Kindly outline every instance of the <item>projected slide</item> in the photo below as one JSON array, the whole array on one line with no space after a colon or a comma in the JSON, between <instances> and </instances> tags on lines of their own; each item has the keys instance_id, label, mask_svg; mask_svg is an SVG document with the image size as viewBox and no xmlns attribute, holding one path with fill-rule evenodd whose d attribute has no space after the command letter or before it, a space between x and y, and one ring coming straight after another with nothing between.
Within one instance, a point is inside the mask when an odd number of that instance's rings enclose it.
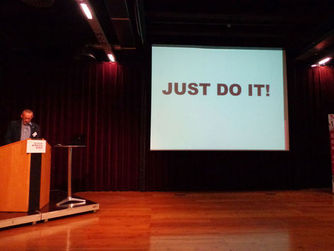
<instances>
[{"instance_id":1,"label":"projected slide","mask_svg":"<svg viewBox=\"0 0 334 251\"><path fill-rule=\"evenodd\" d=\"M202 48L152 46L151 135L151 150L289 150L288 131L288 122L286 94L284 50L278 49Z\"/></svg>"}]
</instances>

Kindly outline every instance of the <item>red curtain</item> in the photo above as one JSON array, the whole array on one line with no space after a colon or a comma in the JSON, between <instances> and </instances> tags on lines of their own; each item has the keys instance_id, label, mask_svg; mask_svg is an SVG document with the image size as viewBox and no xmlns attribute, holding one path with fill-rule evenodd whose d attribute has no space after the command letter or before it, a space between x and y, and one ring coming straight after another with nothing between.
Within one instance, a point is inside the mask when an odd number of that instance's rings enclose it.
<instances>
[{"instance_id":1,"label":"red curtain","mask_svg":"<svg viewBox=\"0 0 334 251\"><path fill-rule=\"evenodd\" d=\"M84 134L87 139L87 147L73 149L73 167L72 182L74 190L137 190L139 185L139 164L140 111L141 107L140 100L142 83L140 70L135 67L128 67L113 63L101 63L97 64L83 64L65 65L55 64L44 66L42 65L18 69L18 75L13 72L7 72L2 91L3 96L7 101L5 106L10 114L10 119L19 119L20 110L24 107L31 107L35 112L35 121L40 125L43 137L53 146L57 144L68 144L75 135ZM66 189L67 183L67 150L59 148L53 148L52 157L52 188Z\"/></svg>"},{"instance_id":2,"label":"red curtain","mask_svg":"<svg viewBox=\"0 0 334 251\"><path fill-rule=\"evenodd\" d=\"M308 72L309 74L308 78L310 91L314 93L314 100L321 110L328 111L332 110L334 112L333 108L334 100L334 66L321 66L317 67L309 68Z\"/></svg>"},{"instance_id":3,"label":"red curtain","mask_svg":"<svg viewBox=\"0 0 334 251\"><path fill-rule=\"evenodd\" d=\"M222 190L230 189L234 190L241 189L279 189L317 187L323 187L330 186L331 182L327 113L334 113L334 68L330 66L326 67L312 68L308 65L297 65L289 60L288 69L288 92L290 135L290 152L284 152L223 152L190 152L186 151L174 152L149 152L146 157L146 190L192 190L196 189L207 190L217 189Z\"/></svg>"},{"instance_id":4,"label":"red curtain","mask_svg":"<svg viewBox=\"0 0 334 251\"><path fill-rule=\"evenodd\" d=\"M312 68L303 66L288 65L289 113L291 150L287 152L226 152L222 151L198 152L179 151L159 152L149 152L150 128L150 83L147 63L128 65L105 63L82 64L38 63L25 64L18 61L0 69L0 89L1 93L0 106L3 116L3 121L0 125L0 134L3 135L8 122L18 118L22 109L28 107L35 111L35 121L40 124L42 135L53 146L58 143L65 144L70 143L72 137L84 133L87 137L87 148L73 150L73 191L94 190L174 190L279 189L330 186L330 164L327 121L327 113L334 113L334 72L333 67ZM53 148L52 163L52 188L67 190L67 150Z\"/></svg>"},{"instance_id":5,"label":"red curtain","mask_svg":"<svg viewBox=\"0 0 334 251\"><path fill-rule=\"evenodd\" d=\"M295 179L293 183L300 184L304 187L323 186L330 186L330 182L331 178L328 124L328 113L334 113L334 70L333 66L324 66L312 68L308 65L301 65L296 68L294 81L290 81L289 105L290 109L290 123L291 131L290 138L294 146L295 157L294 162L295 164L294 173Z\"/></svg>"}]
</instances>

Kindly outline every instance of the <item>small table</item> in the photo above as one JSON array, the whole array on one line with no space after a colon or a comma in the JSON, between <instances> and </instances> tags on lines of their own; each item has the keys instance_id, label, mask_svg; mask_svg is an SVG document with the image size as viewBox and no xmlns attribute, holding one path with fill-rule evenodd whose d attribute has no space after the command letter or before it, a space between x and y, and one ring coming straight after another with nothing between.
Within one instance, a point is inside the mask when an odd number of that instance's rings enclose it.
<instances>
[{"instance_id":1,"label":"small table","mask_svg":"<svg viewBox=\"0 0 334 251\"><path fill-rule=\"evenodd\" d=\"M73 206L73 203L75 203L75 205L82 205L86 204L86 200L78 198L73 198L72 195L71 181L72 167L72 150L73 148L86 147L85 145L64 145L58 144L53 147L62 148L67 148L68 150L68 187L67 198L61 201L56 204L58 207L70 205Z\"/></svg>"}]
</instances>

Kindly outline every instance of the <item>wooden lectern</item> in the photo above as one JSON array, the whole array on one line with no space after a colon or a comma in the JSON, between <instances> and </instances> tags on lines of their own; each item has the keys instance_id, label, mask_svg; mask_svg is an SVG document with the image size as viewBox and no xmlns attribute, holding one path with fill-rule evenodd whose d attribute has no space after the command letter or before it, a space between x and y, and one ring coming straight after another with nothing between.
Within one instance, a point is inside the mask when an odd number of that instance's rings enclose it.
<instances>
[{"instance_id":1,"label":"wooden lectern","mask_svg":"<svg viewBox=\"0 0 334 251\"><path fill-rule=\"evenodd\" d=\"M49 203L50 185L51 150L51 146L46 143L46 153L27 153L27 140L16 142L0 147L0 211L11 212L32 212L40 209Z\"/></svg>"}]
</instances>

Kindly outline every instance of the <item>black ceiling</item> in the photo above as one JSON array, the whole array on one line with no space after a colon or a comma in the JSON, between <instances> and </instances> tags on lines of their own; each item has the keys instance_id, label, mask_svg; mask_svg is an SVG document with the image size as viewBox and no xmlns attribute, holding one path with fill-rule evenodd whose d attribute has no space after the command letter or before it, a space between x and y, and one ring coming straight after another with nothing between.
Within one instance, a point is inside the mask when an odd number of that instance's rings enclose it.
<instances>
[{"instance_id":1,"label":"black ceiling","mask_svg":"<svg viewBox=\"0 0 334 251\"><path fill-rule=\"evenodd\" d=\"M180 44L230 46L281 47L285 48L289 54L301 60L307 60L329 54L333 54L334 42L334 0L328 0L236 0L224 1L212 0L200 1L178 0L89 0L92 6L105 35L117 57L121 58L125 55L136 55L141 53L152 44ZM89 51L98 59L103 59L99 46L99 41L78 7L78 0L1 0L0 9L0 33L1 57L21 56L30 58L35 57L56 58L77 57Z\"/></svg>"},{"instance_id":2,"label":"black ceiling","mask_svg":"<svg viewBox=\"0 0 334 251\"><path fill-rule=\"evenodd\" d=\"M55 0L51 7L46 7L40 8L25 4L21 1L17 0L1 0L5 2L0 4L0 35L1 49L10 56L22 55L27 57L44 56L49 58L66 56L70 53L72 55L83 46L88 43L95 43L96 39L86 21L82 16L75 1L61 0Z\"/></svg>"}]
</instances>

